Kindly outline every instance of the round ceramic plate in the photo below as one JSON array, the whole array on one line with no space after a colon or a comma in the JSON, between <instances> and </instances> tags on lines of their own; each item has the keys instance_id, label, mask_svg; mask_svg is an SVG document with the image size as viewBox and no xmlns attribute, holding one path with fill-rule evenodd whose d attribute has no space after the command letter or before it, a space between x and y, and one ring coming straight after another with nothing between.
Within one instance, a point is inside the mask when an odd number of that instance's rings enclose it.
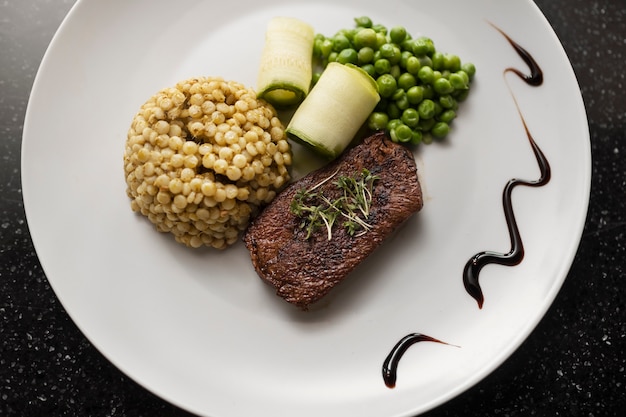
<instances>
[{"instance_id":1,"label":"round ceramic plate","mask_svg":"<svg viewBox=\"0 0 626 417\"><path fill-rule=\"evenodd\" d=\"M119 369L159 396L196 414L215 417L296 415L303 416L410 416L429 410L471 387L505 360L529 334L553 301L573 260L585 220L590 184L590 146L584 106L571 65L550 26L532 1L344 1L249 1L229 2L144 0L103 2L86 0L77 2L51 43L35 81L24 127L22 172L25 207L35 247L48 279L68 313L92 343ZM365 15L386 26L403 25L414 35L431 36L438 50L454 53L478 68L469 99L463 103L448 140L415 150L425 197L425 207L312 311L303 312L286 303L255 275L246 248L240 243L225 251L191 250L156 232L146 219L131 212L125 190L122 157L128 127L139 106L156 91L192 76L215 75L254 86L266 26L272 16L293 16L309 22L317 32L329 35L353 25L354 17ZM503 187L510 178L538 179L540 171L521 120L551 164L552 178L542 188L519 187L513 191L513 204L526 254L518 266L487 265L480 274L485 300L482 310L463 287L463 270L468 259L481 250L508 251L511 247L501 201ZM397 341L415 331L451 344L419 343L409 349L400 362L396 388L387 388L382 377L382 363ZM530 53L545 73L540 87L531 86L505 68L529 69L495 24Z\"/></svg>"}]
</instances>

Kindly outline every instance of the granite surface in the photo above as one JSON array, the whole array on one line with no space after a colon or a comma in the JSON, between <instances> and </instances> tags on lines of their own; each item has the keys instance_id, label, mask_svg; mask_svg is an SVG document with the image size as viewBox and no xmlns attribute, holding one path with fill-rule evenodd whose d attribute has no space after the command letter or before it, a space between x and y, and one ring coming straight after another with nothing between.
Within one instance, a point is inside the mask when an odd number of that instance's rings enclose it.
<instances>
[{"instance_id":1,"label":"granite surface","mask_svg":"<svg viewBox=\"0 0 626 417\"><path fill-rule=\"evenodd\" d=\"M626 2L622 0L536 0L562 42L578 78L588 113L593 159L593 178L588 216L581 243L567 280L552 306L532 334L504 364L481 382L453 400L427 413L428 417L461 416L621 416L626 408L626 316L625 312L626 288L626 101L625 97L626 23ZM28 98L36 72L48 43L73 3L67 0L8 0L0 3L0 395L0 416L186 416L190 415L147 392L110 364L82 335L68 316L49 285L35 254L25 219L20 182L20 152L22 129Z\"/></svg>"}]
</instances>

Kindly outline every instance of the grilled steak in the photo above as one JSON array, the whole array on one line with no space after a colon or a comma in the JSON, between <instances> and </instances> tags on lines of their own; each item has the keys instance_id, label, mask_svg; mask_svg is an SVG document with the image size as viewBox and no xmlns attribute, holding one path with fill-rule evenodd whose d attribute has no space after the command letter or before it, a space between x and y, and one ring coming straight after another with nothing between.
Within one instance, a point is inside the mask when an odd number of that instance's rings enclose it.
<instances>
[{"instance_id":1,"label":"grilled steak","mask_svg":"<svg viewBox=\"0 0 626 417\"><path fill-rule=\"evenodd\" d=\"M423 202L414 158L411 152L403 146L394 143L381 132L367 138L359 145L345 152L339 159L291 184L280 193L251 223L243 237L246 246L250 252L253 265L260 277L276 288L277 295L304 310L327 294L332 288L346 278L351 271L377 248L392 232L414 213L422 208ZM316 190L321 191L331 200L342 194L332 180L324 181L330 177L348 176L353 177L361 173L365 168L378 178L373 184L370 213L366 221L372 228L364 232L351 235L339 220L334 224L330 241L326 227L317 228L307 239L307 229L302 227L303 219L290 212L290 206L299 190L311 188L323 182Z\"/></svg>"}]
</instances>

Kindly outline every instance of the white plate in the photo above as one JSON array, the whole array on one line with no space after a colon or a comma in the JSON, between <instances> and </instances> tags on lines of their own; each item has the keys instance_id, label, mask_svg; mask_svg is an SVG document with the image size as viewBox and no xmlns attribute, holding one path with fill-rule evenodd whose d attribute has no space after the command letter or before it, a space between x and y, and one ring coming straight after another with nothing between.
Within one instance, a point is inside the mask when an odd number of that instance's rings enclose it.
<instances>
[{"instance_id":1,"label":"white plate","mask_svg":"<svg viewBox=\"0 0 626 417\"><path fill-rule=\"evenodd\" d=\"M91 342L117 367L151 391L181 407L201 415L222 417L251 415L348 416L406 416L424 412L461 393L501 364L524 340L549 307L568 272L580 238L586 214L590 183L590 146L584 108L575 76L559 41L536 6L531 1L348 1L344 2L266 1L215 2L190 0L176 2L147 0L103 2L87 0L78 2L55 35L37 76L25 121L22 164L25 207L33 240L47 277L66 310ZM266 22L275 15L299 17L327 35L351 25L355 16L366 15L388 26L405 25L411 33L432 36L439 50L453 52L476 64L478 71L470 99L462 106L448 142L420 148L417 156L426 196L425 208L315 310L304 314L283 301L256 277L243 244L224 252L187 249L155 231L147 221L131 212L125 192L122 157L127 128L138 107L157 90L193 75L218 75L254 86ZM462 270L468 258L483 249L507 252L510 246L500 200L504 182L513 177L535 179L540 174L512 98L516 97L528 127L552 165L552 180L542 188L516 188L512 199L527 253L517 267L487 266L480 275L486 303L481 310L462 286ZM399 364L397 388L391 390L384 385L380 370L385 356L403 335L419 331L460 347L428 343L412 346ZM495 23L535 57L546 75L542 87L532 88L503 69L512 66L528 71L509 43L488 22Z\"/></svg>"}]
</instances>

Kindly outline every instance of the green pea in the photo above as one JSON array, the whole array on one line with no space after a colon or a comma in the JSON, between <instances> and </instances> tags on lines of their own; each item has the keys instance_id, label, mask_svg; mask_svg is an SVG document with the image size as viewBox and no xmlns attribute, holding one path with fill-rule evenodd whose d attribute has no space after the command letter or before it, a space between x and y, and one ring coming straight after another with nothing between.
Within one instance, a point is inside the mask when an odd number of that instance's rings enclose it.
<instances>
[{"instance_id":1,"label":"green pea","mask_svg":"<svg viewBox=\"0 0 626 417\"><path fill-rule=\"evenodd\" d=\"M354 19L355 23L358 26L356 27L371 28L373 23L372 22L371 18L370 18L366 16L362 16Z\"/></svg>"},{"instance_id":2,"label":"green pea","mask_svg":"<svg viewBox=\"0 0 626 417\"><path fill-rule=\"evenodd\" d=\"M438 79L434 82L433 87L436 93L440 95L442 95L449 94L454 91L454 89L448 79L442 77Z\"/></svg>"},{"instance_id":3,"label":"green pea","mask_svg":"<svg viewBox=\"0 0 626 417\"><path fill-rule=\"evenodd\" d=\"M411 141L412 135L412 129L404 123L399 123L390 133L392 141L397 142L406 143Z\"/></svg>"},{"instance_id":4,"label":"green pea","mask_svg":"<svg viewBox=\"0 0 626 417\"><path fill-rule=\"evenodd\" d=\"M435 96L434 90L431 84L426 84L422 86L423 88L423 98L426 99L433 99Z\"/></svg>"},{"instance_id":5,"label":"green pea","mask_svg":"<svg viewBox=\"0 0 626 417\"><path fill-rule=\"evenodd\" d=\"M401 50L397 45L393 45L393 54L389 59L392 64L399 64L401 60Z\"/></svg>"},{"instance_id":6,"label":"green pea","mask_svg":"<svg viewBox=\"0 0 626 417\"><path fill-rule=\"evenodd\" d=\"M322 43L326 38L324 35L320 34L316 34L314 35L313 48L313 54L317 56L320 52L320 47Z\"/></svg>"},{"instance_id":7,"label":"green pea","mask_svg":"<svg viewBox=\"0 0 626 417\"><path fill-rule=\"evenodd\" d=\"M397 119L390 119L388 123L387 124L386 129L388 132L392 132L395 128L401 124L402 124L402 121L400 119L396 118Z\"/></svg>"},{"instance_id":8,"label":"green pea","mask_svg":"<svg viewBox=\"0 0 626 417\"><path fill-rule=\"evenodd\" d=\"M321 44L323 40L323 39L317 37L317 34L315 38L314 37L313 48L313 56L315 57L319 57L322 55L321 52Z\"/></svg>"},{"instance_id":9,"label":"green pea","mask_svg":"<svg viewBox=\"0 0 626 417\"><path fill-rule=\"evenodd\" d=\"M401 49L403 52L407 52L413 55L414 41L415 40L411 39L409 34L407 34L407 36L405 40L400 44Z\"/></svg>"},{"instance_id":10,"label":"green pea","mask_svg":"<svg viewBox=\"0 0 626 417\"><path fill-rule=\"evenodd\" d=\"M422 132L414 129L412 132L412 135L410 143L413 145L419 145L422 141Z\"/></svg>"},{"instance_id":11,"label":"green pea","mask_svg":"<svg viewBox=\"0 0 626 417\"><path fill-rule=\"evenodd\" d=\"M443 108L448 109L454 109L458 108L458 103L456 99L451 95L450 94L446 94L439 97L439 103Z\"/></svg>"},{"instance_id":12,"label":"green pea","mask_svg":"<svg viewBox=\"0 0 626 417\"><path fill-rule=\"evenodd\" d=\"M380 59L375 61L374 64L375 69L378 74L388 74L391 68L391 65L387 59L382 58Z\"/></svg>"},{"instance_id":13,"label":"green pea","mask_svg":"<svg viewBox=\"0 0 626 417\"><path fill-rule=\"evenodd\" d=\"M432 68L427 66L422 66L418 72L418 77L423 83L427 84L431 84L434 80L435 77L434 72Z\"/></svg>"},{"instance_id":14,"label":"green pea","mask_svg":"<svg viewBox=\"0 0 626 417\"><path fill-rule=\"evenodd\" d=\"M333 46L333 51L338 53L343 50L351 47L351 45L350 41L344 34L340 33L339 33L332 38Z\"/></svg>"},{"instance_id":15,"label":"green pea","mask_svg":"<svg viewBox=\"0 0 626 417\"><path fill-rule=\"evenodd\" d=\"M419 69L422 67L418 58L414 56L410 56L412 57L407 58L406 65L406 70L410 73L417 76Z\"/></svg>"},{"instance_id":16,"label":"green pea","mask_svg":"<svg viewBox=\"0 0 626 417\"><path fill-rule=\"evenodd\" d=\"M333 49L333 44L332 40L328 39L324 39L321 43L319 49L320 56L323 58L328 58Z\"/></svg>"},{"instance_id":17,"label":"green pea","mask_svg":"<svg viewBox=\"0 0 626 417\"><path fill-rule=\"evenodd\" d=\"M413 41L413 48L412 52L417 56L423 56L428 54L429 48L428 44L425 38L418 38Z\"/></svg>"},{"instance_id":18,"label":"green pea","mask_svg":"<svg viewBox=\"0 0 626 417\"><path fill-rule=\"evenodd\" d=\"M414 57L413 56L412 52L404 50L401 52L400 65L401 67L406 69L407 67L407 62L410 57Z\"/></svg>"},{"instance_id":19,"label":"green pea","mask_svg":"<svg viewBox=\"0 0 626 417\"><path fill-rule=\"evenodd\" d=\"M461 61L459 57L459 56L452 54L445 54L444 56L443 65L444 67L452 72L455 72L461 69Z\"/></svg>"},{"instance_id":20,"label":"green pea","mask_svg":"<svg viewBox=\"0 0 626 417\"><path fill-rule=\"evenodd\" d=\"M444 55L440 52L434 52L431 57L432 63L432 68L436 70L439 70L444 68Z\"/></svg>"},{"instance_id":21,"label":"green pea","mask_svg":"<svg viewBox=\"0 0 626 417\"><path fill-rule=\"evenodd\" d=\"M357 51L351 48L347 48L339 52L339 53L337 57L337 62L344 64L350 63L353 64L357 64L358 60L358 55Z\"/></svg>"},{"instance_id":22,"label":"green pea","mask_svg":"<svg viewBox=\"0 0 626 417\"><path fill-rule=\"evenodd\" d=\"M398 78L398 86L406 91L415 86L416 86L417 82L415 78L411 73L406 72L401 74Z\"/></svg>"},{"instance_id":23,"label":"green pea","mask_svg":"<svg viewBox=\"0 0 626 417\"><path fill-rule=\"evenodd\" d=\"M469 76L464 70L460 70L456 72L455 75L458 75L463 81L466 87L469 84L470 80Z\"/></svg>"},{"instance_id":24,"label":"green pea","mask_svg":"<svg viewBox=\"0 0 626 417\"><path fill-rule=\"evenodd\" d=\"M383 112L372 112L368 118L368 128L373 131L384 130L389 122L389 118L387 114Z\"/></svg>"},{"instance_id":25,"label":"green pea","mask_svg":"<svg viewBox=\"0 0 626 417\"><path fill-rule=\"evenodd\" d=\"M456 118L456 113L454 110L450 109L441 113L438 117L439 121L444 122L449 124L450 123Z\"/></svg>"},{"instance_id":26,"label":"green pea","mask_svg":"<svg viewBox=\"0 0 626 417\"><path fill-rule=\"evenodd\" d=\"M432 67L433 66L431 58L428 56L418 56L418 58L420 62L421 67Z\"/></svg>"},{"instance_id":27,"label":"green pea","mask_svg":"<svg viewBox=\"0 0 626 417\"><path fill-rule=\"evenodd\" d=\"M375 50L376 49L380 49L381 46L387 43L387 41L386 32L377 32L377 41Z\"/></svg>"},{"instance_id":28,"label":"green pea","mask_svg":"<svg viewBox=\"0 0 626 417\"><path fill-rule=\"evenodd\" d=\"M416 85L416 86L412 87L407 90L407 100L408 98L410 104L415 105L419 104L422 101L424 97L424 89L422 86L418 86Z\"/></svg>"},{"instance_id":29,"label":"green pea","mask_svg":"<svg viewBox=\"0 0 626 417\"><path fill-rule=\"evenodd\" d=\"M418 128L424 132L429 132L436 122L437 121L433 118L428 119L420 118L419 125L418 123Z\"/></svg>"},{"instance_id":30,"label":"green pea","mask_svg":"<svg viewBox=\"0 0 626 417\"><path fill-rule=\"evenodd\" d=\"M397 105L395 102L390 102L388 105L386 110L388 115L390 119L398 119L401 117L402 111Z\"/></svg>"},{"instance_id":31,"label":"green pea","mask_svg":"<svg viewBox=\"0 0 626 417\"><path fill-rule=\"evenodd\" d=\"M337 60L338 54L339 53L334 51L330 53L328 57L328 62L336 62Z\"/></svg>"},{"instance_id":32,"label":"green pea","mask_svg":"<svg viewBox=\"0 0 626 417\"><path fill-rule=\"evenodd\" d=\"M343 28L345 29L340 29L335 35L335 36L340 35L345 36L351 43L357 30L356 28Z\"/></svg>"},{"instance_id":33,"label":"green pea","mask_svg":"<svg viewBox=\"0 0 626 417\"><path fill-rule=\"evenodd\" d=\"M449 126L447 123L443 122L437 122L431 127L430 131L433 136L437 138L442 138L446 136L449 132Z\"/></svg>"},{"instance_id":34,"label":"green pea","mask_svg":"<svg viewBox=\"0 0 626 417\"><path fill-rule=\"evenodd\" d=\"M373 60L374 55L374 51L371 47L367 46L366 47L362 47L358 52L358 56L357 54L359 65L361 65L372 62Z\"/></svg>"},{"instance_id":35,"label":"green pea","mask_svg":"<svg viewBox=\"0 0 626 417\"><path fill-rule=\"evenodd\" d=\"M408 108L403 111L401 118L402 122L408 126L412 128L416 128L418 126L419 120L419 114L417 110L413 108Z\"/></svg>"},{"instance_id":36,"label":"green pea","mask_svg":"<svg viewBox=\"0 0 626 417\"><path fill-rule=\"evenodd\" d=\"M425 99L419 104L417 109L420 117L420 119L431 119L434 117L436 108L435 109L435 104L432 100L428 99Z\"/></svg>"},{"instance_id":37,"label":"green pea","mask_svg":"<svg viewBox=\"0 0 626 417\"><path fill-rule=\"evenodd\" d=\"M426 44L428 49L427 54L427 55L432 56L435 52L436 51L435 46L433 40L427 37L426 38Z\"/></svg>"},{"instance_id":38,"label":"green pea","mask_svg":"<svg viewBox=\"0 0 626 417\"><path fill-rule=\"evenodd\" d=\"M311 85L315 85L318 81L321 76L321 73L319 72L314 72L312 75Z\"/></svg>"},{"instance_id":39,"label":"green pea","mask_svg":"<svg viewBox=\"0 0 626 417\"><path fill-rule=\"evenodd\" d=\"M381 97L391 97L397 89L397 83L395 79L392 75L388 74L382 74L377 79L378 90Z\"/></svg>"},{"instance_id":40,"label":"green pea","mask_svg":"<svg viewBox=\"0 0 626 417\"><path fill-rule=\"evenodd\" d=\"M388 59L394 55L394 48L393 44L387 43L383 44L379 49L381 53L382 57Z\"/></svg>"},{"instance_id":41,"label":"green pea","mask_svg":"<svg viewBox=\"0 0 626 417\"><path fill-rule=\"evenodd\" d=\"M395 26L390 30L389 34L390 38L393 43L400 44L406 38L407 34L406 28L405 28L401 26Z\"/></svg>"},{"instance_id":42,"label":"green pea","mask_svg":"<svg viewBox=\"0 0 626 417\"><path fill-rule=\"evenodd\" d=\"M433 140L432 135L428 134L423 134L422 140L422 144L423 143L427 145L431 144Z\"/></svg>"},{"instance_id":43,"label":"green pea","mask_svg":"<svg viewBox=\"0 0 626 417\"><path fill-rule=\"evenodd\" d=\"M438 117L444 110L444 109L439 102L440 101L433 101L435 111L434 112L434 117Z\"/></svg>"},{"instance_id":44,"label":"green pea","mask_svg":"<svg viewBox=\"0 0 626 417\"><path fill-rule=\"evenodd\" d=\"M406 93L402 89L398 90L402 92L402 93L395 101L396 106L401 110L405 110L405 109L409 108L410 104L407 97Z\"/></svg>"},{"instance_id":45,"label":"green pea","mask_svg":"<svg viewBox=\"0 0 626 417\"><path fill-rule=\"evenodd\" d=\"M468 95L469 95L470 89L468 88L469 89L462 90L458 90L456 91L452 94L455 99L459 102L462 102L467 99Z\"/></svg>"},{"instance_id":46,"label":"green pea","mask_svg":"<svg viewBox=\"0 0 626 417\"><path fill-rule=\"evenodd\" d=\"M470 80L474 77L476 70L475 66L471 63L464 63L461 65L461 69L468 75Z\"/></svg>"},{"instance_id":47,"label":"green pea","mask_svg":"<svg viewBox=\"0 0 626 417\"><path fill-rule=\"evenodd\" d=\"M399 88L398 87L391 97L392 100L397 100L406 95L405 91L403 89Z\"/></svg>"},{"instance_id":48,"label":"green pea","mask_svg":"<svg viewBox=\"0 0 626 417\"><path fill-rule=\"evenodd\" d=\"M375 68L373 64L365 64L361 66L362 69L369 74L372 78L376 78L378 74L376 72Z\"/></svg>"},{"instance_id":49,"label":"green pea","mask_svg":"<svg viewBox=\"0 0 626 417\"><path fill-rule=\"evenodd\" d=\"M402 71L399 65L392 65L390 68L389 73L397 79L395 80L398 80L402 73Z\"/></svg>"},{"instance_id":50,"label":"green pea","mask_svg":"<svg viewBox=\"0 0 626 417\"><path fill-rule=\"evenodd\" d=\"M387 31L388 31L386 27L387 26L385 26L381 24L373 24L372 27L376 32L381 34L385 36L386 39Z\"/></svg>"},{"instance_id":51,"label":"green pea","mask_svg":"<svg viewBox=\"0 0 626 417\"><path fill-rule=\"evenodd\" d=\"M448 79L453 89L457 90L461 90L467 88L467 84L463 76L459 73L453 73L449 75Z\"/></svg>"},{"instance_id":52,"label":"green pea","mask_svg":"<svg viewBox=\"0 0 626 417\"><path fill-rule=\"evenodd\" d=\"M369 28L364 28L359 31L355 34L353 39L355 47L359 49L365 47L375 48L377 45L377 34L373 29Z\"/></svg>"}]
</instances>

